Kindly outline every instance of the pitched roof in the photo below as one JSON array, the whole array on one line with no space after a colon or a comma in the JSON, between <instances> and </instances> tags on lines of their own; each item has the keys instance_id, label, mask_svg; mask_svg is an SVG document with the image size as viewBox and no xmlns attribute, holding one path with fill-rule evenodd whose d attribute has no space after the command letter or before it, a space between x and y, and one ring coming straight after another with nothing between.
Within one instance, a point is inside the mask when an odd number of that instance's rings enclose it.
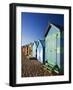
<instances>
[{"instance_id":1,"label":"pitched roof","mask_svg":"<svg viewBox=\"0 0 73 90\"><path fill-rule=\"evenodd\" d=\"M28 47L29 45L33 45L33 43L28 43L30 44L26 44L21 47L25 48L23 47Z\"/></svg>"},{"instance_id":2,"label":"pitched roof","mask_svg":"<svg viewBox=\"0 0 73 90\"><path fill-rule=\"evenodd\" d=\"M64 32L64 27L59 25L53 24L49 23L51 24L48 24L47 31L46 29L45 38L48 33L51 27L53 26L59 29L61 33L63 30Z\"/></svg>"},{"instance_id":3,"label":"pitched roof","mask_svg":"<svg viewBox=\"0 0 73 90\"><path fill-rule=\"evenodd\" d=\"M37 47L38 45L38 41L34 41L33 44L35 43Z\"/></svg>"},{"instance_id":4,"label":"pitched roof","mask_svg":"<svg viewBox=\"0 0 73 90\"><path fill-rule=\"evenodd\" d=\"M38 43L39 41L44 48L45 44L44 40L38 40Z\"/></svg>"}]
</instances>

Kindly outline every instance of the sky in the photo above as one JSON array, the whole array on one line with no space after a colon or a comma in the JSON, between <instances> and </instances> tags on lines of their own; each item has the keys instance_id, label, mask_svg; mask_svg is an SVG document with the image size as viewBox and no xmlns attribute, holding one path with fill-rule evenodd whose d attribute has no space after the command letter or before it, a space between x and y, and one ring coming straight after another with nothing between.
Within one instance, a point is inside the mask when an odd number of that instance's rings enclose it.
<instances>
[{"instance_id":1,"label":"sky","mask_svg":"<svg viewBox=\"0 0 73 90\"><path fill-rule=\"evenodd\" d=\"M48 25L48 23L52 23L57 25L64 26L64 15L60 14L51 14L37 13L32 13L22 12L21 17L21 44L22 46L30 43L34 41L37 41L38 39L43 40L44 38L45 32Z\"/></svg>"}]
</instances>

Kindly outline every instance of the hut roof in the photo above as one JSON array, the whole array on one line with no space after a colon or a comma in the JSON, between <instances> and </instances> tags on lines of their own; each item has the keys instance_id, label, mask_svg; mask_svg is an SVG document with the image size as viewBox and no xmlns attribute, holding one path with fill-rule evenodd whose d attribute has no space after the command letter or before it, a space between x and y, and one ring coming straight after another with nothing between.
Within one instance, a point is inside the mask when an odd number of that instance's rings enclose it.
<instances>
[{"instance_id":1,"label":"hut roof","mask_svg":"<svg viewBox=\"0 0 73 90\"><path fill-rule=\"evenodd\" d=\"M45 38L51 28L53 25L56 29L57 27L60 31L60 32L64 31L64 27L59 25L53 24L49 23L51 24L48 24L48 26L46 30L45 36Z\"/></svg>"},{"instance_id":2,"label":"hut roof","mask_svg":"<svg viewBox=\"0 0 73 90\"><path fill-rule=\"evenodd\" d=\"M29 45L33 45L33 43L30 43L22 46L23 48L29 46Z\"/></svg>"},{"instance_id":3,"label":"hut roof","mask_svg":"<svg viewBox=\"0 0 73 90\"><path fill-rule=\"evenodd\" d=\"M37 47L38 45L38 41L34 41L33 44L35 43Z\"/></svg>"},{"instance_id":4,"label":"hut roof","mask_svg":"<svg viewBox=\"0 0 73 90\"><path fill-rule=\"evenodd\" d=\"M45 45L44 40L38 40L38 43L39 41L44 48Z\"/></svg>"}]
</instances>

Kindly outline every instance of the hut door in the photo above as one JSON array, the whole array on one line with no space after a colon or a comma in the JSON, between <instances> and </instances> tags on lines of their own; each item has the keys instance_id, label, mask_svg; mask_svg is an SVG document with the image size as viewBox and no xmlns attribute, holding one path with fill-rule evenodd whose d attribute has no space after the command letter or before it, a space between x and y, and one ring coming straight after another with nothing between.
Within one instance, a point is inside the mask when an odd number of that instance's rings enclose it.
<instances>
[{"instance_id":1,"label":"hut door","mask_svg":"<svg viewBox=\"0 0 73 90\"><path fill-rule=\"evenodd\" d=\"M39 62L40 60L41 64L43 60L42 59L43 55L42 48L38 47L40 48L37 48L37 58Z\"/></svg>"},{"instance_id":2,"label":"hut door","mask_svg":"<svg viewBox=\"0 0 73 90\"><path fill-rule=\"evenodd\" d=\"M60 65L60 32L57 30L50 30L50 31L45 40L45 46L46 44L45 51L45 58L48 63L49 64L55 66L57 64L59 67Z\"/></svg>"},{"instance_id":3,"label":"hut door","mask_svg":"<svg viewBox=\"0 0 73 90\"><path fill-rule=\"evenodd\" d=\"M43 61L43 57L42 59L43 56L43 52L41 47L40 52L40 58L39 56L40 60L41 64Z\"/></svg>"}]
</instances>

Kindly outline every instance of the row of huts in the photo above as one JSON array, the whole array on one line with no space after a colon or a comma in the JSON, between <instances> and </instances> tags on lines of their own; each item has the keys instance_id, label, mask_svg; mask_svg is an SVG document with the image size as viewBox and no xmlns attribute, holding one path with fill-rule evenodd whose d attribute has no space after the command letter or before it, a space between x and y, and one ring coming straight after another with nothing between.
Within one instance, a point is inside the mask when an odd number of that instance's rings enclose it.
<instances>
[{"instance_id":1,"label":"row of huts","mask_svg":"<svg viewBox=\"0 0 73 90\"><path fill-rule=\"evenodd\" d=\"M45 44L44 40L37 40L39 41L34 41L34 42L29 44L22 47L22 51L24 55L30 57L28 58L32 58L36 59L42 63L43 63L45 58L44 59L45 49Z\"/></svg>"},{"instance_id":2,"label":"row of huts","mask_svg":"<svg viewBox=\"0 0 73 90\"><path fill-rule=\"evenodd\" d=\"M53 24L49 24L47 28L47 30L44 37L44 40L41 40L35 41L32 43L31 43L28 45L23 46L22 48L24 55L26 55L30 57L34 57L35 58L42 63L46 64L47 62L50 66L54 66L57 65L60 69L61 67L62 72L64 68L64 31L63 27L58 26Z\"/></svg>"}]
</instances>

